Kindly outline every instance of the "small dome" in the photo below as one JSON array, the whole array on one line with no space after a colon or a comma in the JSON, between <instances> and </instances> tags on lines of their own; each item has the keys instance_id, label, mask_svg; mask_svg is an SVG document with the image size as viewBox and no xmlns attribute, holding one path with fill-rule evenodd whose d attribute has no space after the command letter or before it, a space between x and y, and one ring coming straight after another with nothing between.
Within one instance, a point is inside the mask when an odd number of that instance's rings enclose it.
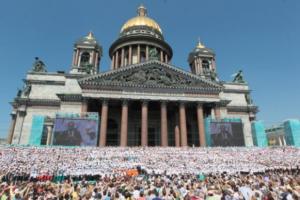
<instances>
[{"instance_id":1,"label":"small dome","mask_svg":"<svg viewBox=\"0 0 300 200\"><path fill-rule=\"evenodd\" d=\"M74 43L77 45L88 45L99 46L98 42L97 41L92 32L89 32L87 36L83 37L76 41L78 42Z\"/></svg>"},{"instance_id":2,"label":"small dome","mask_svg":"<svg viewBox=\"0 0 300 200\"><path fill-rule=\"evenodd\" d=\"M152 28L156 30L162 34L162 31L160 27L157 22L156 22L152 19L148 17L147 16L147 12L146 8L142 5L138 8L138 16L135 17L128 20L122 27L120 32L122 33L125 30L132 27L139 26L146 26Z\"/></svg>"},{"instance_id":3,"label":"small dome","mask_svg":"<svg viewBox=\"0 0 300 200\"><path fill-rule=\"evenodd\" d=\"M214 51L212 49L208 48L203 44L199 41L198 42L198 43L194 50L192 51L195 53L211 54L214 54Z\"/></svg>"}]
</instances>

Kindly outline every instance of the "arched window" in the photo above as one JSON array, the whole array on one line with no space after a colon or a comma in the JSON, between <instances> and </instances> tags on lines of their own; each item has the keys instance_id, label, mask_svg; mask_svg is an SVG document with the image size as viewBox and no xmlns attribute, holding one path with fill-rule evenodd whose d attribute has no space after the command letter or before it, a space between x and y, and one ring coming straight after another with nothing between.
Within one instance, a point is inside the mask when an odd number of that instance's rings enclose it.
<instances>
[{"instance_id":1,"label":"arched window","mask_svg":"<svg viewBox=\"0 0 300 200\"><path fill-rule=\"evenodd\" d=\"M209 61L207 60L202 60L202 68L205 70L209 70Z\"/></svg>"},{"instance_id":2,"label":"arched window","mask_svg":"<svg viewBox=\"0 0 300 200\"><path fill-rule=\"evenodd\" d=\"M80 61L81 65L88 64L89 64L90 56L91 55L87 52L83 52L81 56L81 60Z\"/></svg>"},{"instance_id":3,"label":"arched window","mask_svg":"<svg viewBox=\"0 0 300 200\"><path fill-rule=\"evenodd\" d=\"M140 60L141 62L145 62L146 60L146 52L145 51L141 51L140 54Z\"/></svg>"}]
</instances>

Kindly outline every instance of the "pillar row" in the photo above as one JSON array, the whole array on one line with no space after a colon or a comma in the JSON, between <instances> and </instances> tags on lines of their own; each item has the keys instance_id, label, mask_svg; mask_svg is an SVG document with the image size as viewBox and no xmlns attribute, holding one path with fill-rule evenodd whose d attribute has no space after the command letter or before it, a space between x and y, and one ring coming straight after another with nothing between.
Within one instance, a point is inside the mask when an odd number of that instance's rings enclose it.
<instances>
[{"instance_id":1,"label":"pillar row","mask_svg":"<svg viewBox=\"0 0 300 200\"><path fill-rule=\"evenodd\" d=\"M168 127L167 121L168 123L167 116L167 103L163 101L162 103L161 101L161 146L165 147L168 146L168 132L167 125Z\"/></svg>"},{"instance_id":2,"label":"pillar row","mask_svg":"<svg viewBox=\"0 0 300 200\"><path fill-rule=\"evenodd\" d=\"M205 147L206 145L205 131L204 126L203 109L203 105L199 103L197 106L197 118L198 128L198 132L199 136L200 144L201 147Z\"/></svg>"},{"instance_id":3,"label":"pillar row","mask_svg":"<svg viewBox=\"0 0 300 200\"><path fill-rule=\"evenodd\" d=\"M179 108L179 117L180 125L179 123L180 128L180 132L181 146L185 146L189 145L187 143L187 133L186 120L186 116L185 105L184 103L180 103Z\"/></svg>"},{"instance_id":4,"label":"pillar row","mask_svg":"<svg viewBox=\"0 0 300 200\"><path fill-rule=\"evenodd\" d=\"M146 45L146 61L150 60L149 59L149 47L150 46Z\"/></svg>"},{"instance_id":5,"label":"pillar row","mask_svg":"<svg viewBox=\"0 0 300 200\"><path fill-rule=\"evenodd\" d=\"M101 115L100 130L99 143L98 141L99 146L104 146L106 145L107 131L108 114L108 102L107 100L103 100L102 102Z\"/></svg>"},{"instance_id":6,"label":"pillar row","mask_svg":"<svg viewBox=\"0 0 300 200\"><path fill-rule=\"evenodd\" d=\"M111 69L114 70L115 66L115 55L112 56Z\"/></svg>"},{"instance_id":7,"label":"pillar row","mask_svg":"<svg viewBox=\"0 0 300 200\"><path fill-rule=\"evenodd\" d=\"M121 120L121 124L120 141L120 146L123 147L127 146L128 130L128 103L127 101L123 101L122 105Z\"/></svg>"},{"instance_id":8,"label":"pillar row","mask_svg":"<svg viewBox=\"0 0 300 200\"><path fill-rule=\"evenodd\" d=\"M125 66L124 65L125 49L123 47L121 50L121 67Z\"/></svg>"},{"instance_id":9,"label":"pillar row","mask_svg":"<svg viewBox=\"0 0 300 200\"><path fill-rule=\"evenodd\" d=\"M131 65L132 63L132 46L129 46L129 55L128 64Z\"/></svg>"},{"instance_id":10,"label":"pillar row","mask_svg":"<svg viewBox=\"0 0 300 200\"><path fill-rule=\"evenodd\" d=\"M12 143L13 136L15 128L16 122L16 114L11 114L11 122L8 135L7 139L7 143L10 144Z\"/></svg>"},{"instance_id":11,"label":"pillar row","mask_svg":"<svg viewBox=\"0 0 300 200\"><path fill-rule=\"evenodd\" d=\"M147 146L148 144L148 103L147 101L143 101L142 104L142 109L141 107L142 112L141 117L142 117L141 122L141 146Z\"/></svg>"},{"instance_id":12,"label":"pillar row","mask_svg":"<svg viewBox=\"0 0 300 200\"><path fill-rule=\"evenodd\" d=\"M116 55L115 62L114 69L118 69L119 67L119 61L118 63L119 57L119 53L120 52L116 51Z\"/></svg>"},{"instance_id":13,"label":"pillar row","mask_svg":"<svg viewBox=\"0 0 300 200\"><path fill-rule=\"evenodd\" d=\"M180 147L180 130L178 125L176 125L175 128L174 133L175 131L175 145L176 147Z\"/></svg>"},{"instance_id":14,"label":"pillar row","mask_svg":"<svg viewBox=\"0 0 300 200\"><path fill-rule=\"evenodd\" d=\"M141 59L140 61L140 57L141 53L140 55L141 50L140 49L140 45L138 45L137 48L137 62L140 63Z\"/></svg>"}]
</instances>

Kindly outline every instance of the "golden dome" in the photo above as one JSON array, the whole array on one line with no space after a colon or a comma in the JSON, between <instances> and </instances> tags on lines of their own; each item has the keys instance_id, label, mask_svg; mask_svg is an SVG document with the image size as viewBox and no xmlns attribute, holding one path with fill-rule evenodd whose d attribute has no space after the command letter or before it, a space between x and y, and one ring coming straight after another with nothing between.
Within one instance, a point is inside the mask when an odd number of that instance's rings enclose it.
<instances>
[{"instance_id":1,"label":"golden dome","mask_svg":"<svg viewBox=\"0 0 300 200\"><path fill-rule=\"evenodd\" d=\"M146 8L142 5L138 8L138 16L135 17L128 20L122 27L120 32L123 32L125 29L136 26L147 26L154 29L158 31L162 34L162 31L159 25L152 19L148 17L147 16L147 12Z\"/></svg>"}]
</instances>

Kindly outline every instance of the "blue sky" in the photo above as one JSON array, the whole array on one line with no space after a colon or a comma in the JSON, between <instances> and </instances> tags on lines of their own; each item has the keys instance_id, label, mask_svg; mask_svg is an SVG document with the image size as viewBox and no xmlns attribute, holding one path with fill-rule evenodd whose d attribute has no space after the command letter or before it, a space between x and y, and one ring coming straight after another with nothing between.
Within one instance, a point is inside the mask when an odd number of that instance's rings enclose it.
<instances>
[{"instance_id":1,"label":"blue sky","mask_svg":"<svg viewBox=\"0 0 300 200\"><path fill-rule=\"evenodd\" d=\"M172 64L188 70L187 58L188 54L194 47L199 36L207 47L214 49L216 53L217 69L220 79L227 81L232 79L231 74L241 69L252 90L253 101L261 108L257 119L264 120L267 125L277 123L288 118L300 118L300 0L294 0L194 0L183 1L167 0L111 0L107 1L93 0L82 1L68 0L63 1L59 0L44 1L38 0L29 0L23 1L12 0L1 2L0 11L0 67L2 71L0 81L1 86L0 93L0 136L5 136L9 125L11 108L9 104L15 96L18 88L22 88L23 84L22 80L30 69L35 56L39 57L46 63L48 71L69 70L72 58L73 43L80 37L86 35L91 29L105 50L101 62L101 71L109 70L110 62L108 55L108 50L113 41L117 39L121 26L128 19L136 15L136 8L142 3L147 7L149 16L157 21L162 28L165 39L171 46L174 52Z\"/></svg>"}]
</instances>

